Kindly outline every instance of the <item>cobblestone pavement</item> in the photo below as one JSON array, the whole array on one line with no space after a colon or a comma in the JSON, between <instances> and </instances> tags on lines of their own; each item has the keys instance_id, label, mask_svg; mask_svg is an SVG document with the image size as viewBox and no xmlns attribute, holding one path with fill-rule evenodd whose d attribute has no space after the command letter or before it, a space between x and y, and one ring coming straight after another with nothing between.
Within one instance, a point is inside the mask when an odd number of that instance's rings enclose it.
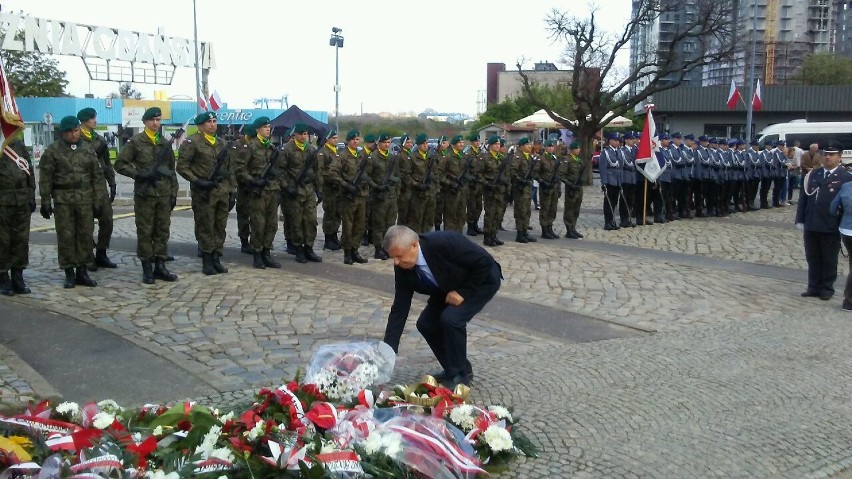
<instances>
[{"instance_id":1,"label":"cobblestone pavement","mask_svg":"<svg viewBox=\"0 0 852 479\"><path fill-rule=\"evenodd\" d=\"M599 189L587 186L579 228L588 238L577 243L564 239L521 245L510 241L492 251L503 266L506 281L499 296L656 332L638 337L572 345L482 317L471 323L469 352L477 374L473 392L474 400L514 406L531 438L543 448L542 458L517 462L509 473L516 477L830 477L852 466L852 358L847 351L852 335L848 314L839 310L839 298L826 302L801 299L801 282L730 270L708 263L691 267L680 260L684 255L787 268L795 273L804 268L800 234L792 227L793 207L607 232L603 231ZM287 381L321 343L381 337L393 292L330 282L315 274L284 271L251 269L247 264L228 261L229 275L203 277L197 257L179 257L170 268L182 277L178 282L140 286L138 262L130 250L111 253L121 268L94 273L100 287L63 290L52 244L33 245L27 277L34 294L12 300L57 311L113 332L180 365L212 385L203 399L223 406L245 401L257 387ZM409 320L394 381L409 382L438 365ZM341 253L324 252L324 266L392 275L391 264L371 259L368 264L344 267ZM191 214L174 214L172 242L194 243ZM0 359L0 393L21 395L27 381L4 372ZM134 237L133 219L116 221L116 238ZM663 251L661 261L653 262L637 252L647 249ZM226 247L238 248L233 216ZM49 222L33 216L33 227L49 226ZM276 255L281 261L292 261L278 245ZM513 230L511 206L503 224ZM582 242L601 246L595 250L580 247ZM629 247L607 252L606 245ZM502 239L513 239L515 231L507 231Z\"/></svg>"}]
</instances>

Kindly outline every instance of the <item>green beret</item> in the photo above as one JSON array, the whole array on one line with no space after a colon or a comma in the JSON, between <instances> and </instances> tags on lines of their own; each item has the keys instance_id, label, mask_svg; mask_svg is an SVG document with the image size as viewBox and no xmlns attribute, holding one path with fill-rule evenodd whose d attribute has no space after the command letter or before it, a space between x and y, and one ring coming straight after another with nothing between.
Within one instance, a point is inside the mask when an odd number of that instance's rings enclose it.
<instances>
[{"instance_id":1,"label":"green beret","mask_svg":"<svg viewBox=\"0 0 852 479\"><path fill-rule=\"evenodd\" d=\"M252 125L255 130L259 129L259 128L270 124L270 120L269 117L264 116L258 117L260 118L255 119Z\"/></svg>"},{"instance_id":2,"label":"green beret","mask_svg":"<svg viewBox=\"0 0 852 479\"><path fill-rule=\"evenodd\" d=\"M346 135L346 141L349 141L354 139L360 136L360 132L356 129L351 129L353 130L348 131Z\"/></svg>"},{"instance_id":3,"label":"green beret","mask_svg":"<svg viewBox=\"0 0 852 479\"><path fill-rule=\"evenodd\" d=\"M334 137L338 136L337 131L333 129L332 129L330 130L329 130L325 137L326 140L329 140Z\"/></svg>"},{"instance_id":4,"label":"green beret","mask_svg":"<svg viewBox=\"0 0 852 479\"><path fill-rule=\"evenodd\" d=\"M544 146L546 147L555 146L555 141L553 140L547 140L544 142Z\"/></svg>"},{"instance_id":5,"label":"green beret","mask_svg":"<svg viewBox=\"0 0 852 479\"><path fill-rule=\"evenodd\" d=\"M450 144L455 144L463 141L463 136L461 135L456 135L450 140Z\"/></svg>"},{"instance_id":6,"label":"green beret","mask_svg":"<svg viewBox=\"0 0 852 479\"><path fill-rule=\"evenodd\" d=\"M428 141L428 137L426 134L422 133L417 135L414 142L419 145Z\"/></svg>"},{"instance_id":7,"label":"green beret","mask_svg":"<svg viewBox=\"0 0 852 479\"><path fill-rule=\"evenodd\" d=\"M505 146L506 140L504 138L500 138L499 140L501 147L504 146Z\"/></svg>"},{"instance_id":8,"label":"green beret","mask_svg":"<svg viewBox=\"0 0 852 479\"><path fill-rule=\"evenodd\" d=\"M387 141L391 139L390 135L386 133L380 133L378 136L377 141L380 142Z\"/></svg>"},{"instance_id":9,"label":"green beret","mask_svg":"<svg viewBox=\"0 0 852 479\"><path fill-rule=\"evenodd\" d=\"M161 109L158 107L151 107L146 109L142 117L142 120L145 121L152 119L156 117L161 117L162 115Z\"/></svg>"},{"instance_id":10,"label":"green beret","mask_svg":"<svg viewBox=\"0 0 852 479\"><path fill-rule=\"evenodd\" d=\"M252 137L257 135L257 133L253 125L249 124L247 124L243 126L242 133L247 136Z\"/></svg>"},{"instance_id":11,"label":"green beret","mask_svg":"<svg viewBox=\"0 0 852 479\"><path fill-rule=\"evenodd\" d=\"M82 109L78 112L77 117L82 123L96 117L97 113L95 109L90 107Z\"/></svg>"},{"instance_id":12,"label":"green beret","mask_svg":"<svg viewBox=\"0 0 852 479\"><path fill-rule=\"evenodd\" d=\"M480 141L480 138L478 134L476 133L472 133L474 134L469 135L467 139L468 141L473 142Z\"/></svg>"},{"instance_id":13,"label":"green beret","mask_svg":"<svg viewBox=\"0 0 852 479\"><path fill-rule=\"evenodd\" d=\"M405 144L410 138L407 133L403 133L400 138L400 144Z\"/></svg>"},{"instance_id":14,"label":"green beret","mask_svg":"<svg viewBox=\"0 0 852 479\"><path fill-rule=\"evenodd\" d=\"M218 118L215 112L204 112L198 114L194 119L194 125L200 125L210 120Z\"/></svg>"},{"instance_id":15,"label":"green beret","mask_svg":"<svg viewBox=\"0 0 852 479\"><path fill-rule=\"evenodd\" d=\"M375 143L376 141L376 135L374 134L366 134L363 139L365 143Z\"/></svg>"},{"instance_id":16,"label":"green beret","mask_svg":"<svg viewBox=\"0 0 852 479\"><path fill-rule=\"evenodd\" d=\"M487 143L489 146L500 142L500 137L496 135L493 135L487 139Z\"/></svg>"},{"instance_id":17,"label":"green beret","mask_svg":"<svg viewBox=\"0 0 852 479\"><path fill-rule=\"evenodd\" d=\"M439 145L441 143L442 143L448 139L447 136L443 135L441 135L438 140Z\"/></svg>"},{"instance_id":18,"label":"green beret","mask_svg":"<svg viewBox=\"0 0 852 479\"><path fill-rule=\"evenodd\" d=\"M72 130L80 126L81 122L76 116L67 116L61 119L59 130L60 132L64 132Z\"/></svg>"},{"instance_id":19,"label":"green beret","mask_svg":"<svg viewBox=\"0 0 852 479\"><path fill-rule=\"evenodd\" d=\"M525 137L523 138L521 138L517 143L518 146L522 146L527 144L530 142L529 138Z\"/></svg>"},{"instance_id":20,"label":"green beret","mask_svg":"<svg viewBox=\"0 0 852 479\"><path fill-rule=\"evenodd\" d=\"M304 133L308 131L308 125L304 123L296 123L293 127L293 133Z\"/></svg>"},{"instance_id":21,"label":"green beret","mask_svg":"<svg viewBox=\"0 0 852 479\"><path fill-rule=\"evenodd\" d=\"M570 143L569 148L569 149L573 150L574 149L578 149L581 147L579 142L578 141L574 141Z\"/></svg>"}]
</instances>

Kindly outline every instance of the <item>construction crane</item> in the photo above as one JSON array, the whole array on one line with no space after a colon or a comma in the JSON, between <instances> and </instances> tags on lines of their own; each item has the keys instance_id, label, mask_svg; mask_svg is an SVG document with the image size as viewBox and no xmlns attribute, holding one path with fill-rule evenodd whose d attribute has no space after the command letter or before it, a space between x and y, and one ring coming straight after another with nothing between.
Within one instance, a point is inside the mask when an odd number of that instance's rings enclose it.
<instances>
[{"instance_id":1,"label":"construction crane","mask_svg":"<svg viewBox=\"0 0 852 479\"><path fill-rule=\"evenodd\" d=\"M269 103L278 104L280 109L289 109L288 95L284 94L281 98L277 99L272 99L265 97L259 98L253 100L253 104L261 107L269 110Z\"/></svg>"},{"instance_id":2,"label":"construction crane","mask_svg":"<svg viewBox=\"0 0 852 479\"><path fill-rule=\"evenodd\" d=\"M765 61L764 85L773 85L775 82L775 69L776 55L777 33L778 0L767 0L764 27Z\"/></svg>"}]
</instances>

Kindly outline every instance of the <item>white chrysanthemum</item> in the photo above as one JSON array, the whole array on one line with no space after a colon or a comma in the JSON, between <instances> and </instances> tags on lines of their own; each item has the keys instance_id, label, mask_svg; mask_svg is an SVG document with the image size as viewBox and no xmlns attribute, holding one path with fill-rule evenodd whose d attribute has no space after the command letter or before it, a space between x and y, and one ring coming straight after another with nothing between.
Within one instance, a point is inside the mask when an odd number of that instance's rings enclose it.
<instances>
[{"instance_id":1,"label":"white chrysanthemum","mask_svg":"<svg viewBox=\"0 0 852 479\"><path fill-rule=\"evenodd\" d=\"M489 411L493 412L499 419L505 419L511 423L513 421L510 412L505 407L494 405L488 407Z\"/></svg>"},{"instance_id":2,"label":"white chrysanthemum","mask_svg":"<svg viewBox=\"0 0 852 479\"><path fill-rule=\"evenodd\" d=\"M226 414L220 417L220 420L223 424L230 420L232 420L235 416L235 412L231 411Z\"/></svg>"},{"instance_id":3,"label":"white chrysanthemum","mask_svg":"<svg viewBox=\"0 0 852 479\"><path fill-rule=\"evenodd\" d=\"M120 406L115 401L110 399L106 399L101 401L97 403L98 408L102 411L109 412L115 415L125 410Z\"/></svg>"},{"instance_id":4,"label":"white chrysanthemum","mask_svg":"<svg viewBox=\"0 0 852 479\"><path fill-rule=\"evenodd\" d=\"M507 451L513 449L513 442L510 433L505 429L496 425L491 425L483 432L483 439L493 452Z\"/></svg>"},{"instance_id":5,"label":"white chrysanthemum","mask_svg":"<svg viewBox=\"0 0 852 479\"><path fill-rule=\"evenodd\" d=\"M224 447L222 448L217 448L211 451L209 457L211 458L215 458L227 461L232 463L235 459L235 457L229 448Z\"/></svg>"},{"instance_id":6,"label":"white chrysanthemum","mask_svg":"<svg viewBox=\"0 0 852 479\"><path fill-rule=\"evenodd\" d=\"M475 424L474 408L471 405L464 404L454 407L450 413L450 417L451 421L465 431L469 431L473 429Z\"/></svg>"},{"instance_id":7,"label":"white chrysanthemum","mask_svg":"<svg viewBox=\"0 0 852 479\"><path fill-rule=\"evenodd\" d=\"M155 427L152 432L152 435L157 436L159 436L163 434L163 430L162 426L159 425Z\"/></svg>"},{"instance_id":8,"label":"white chrysanthemum","mask_svg":"<svg viewBox=\"0 0 852 479\"><path fill-rule=\"evenodd\" d=\"M167 474L161 469L154 471L148 471L144 474L146 479L180 479L180 475L176 472L171 472Z\"/></svg>"},{"instance_id":9,"label":"white chrysanthemum","mask_svg":"<svg viewBox=\"0 0 852 479\"><path fill-rule=\"evenodd\" d=\"M382 434L376 431L375 431L369 435L365 441L363 441L363 446L366 453L372 455L381 450L382 446Z\"/></svg>"},{"instance_id":10,"label":"white chrysanthemum","mask_svg":"<svg viewBox=\"0 0 852 479\"><path fill-rule=\"evenodd\" d=\"M99 412L94 416L93 421L93 426L99 429L105 429L112 425L115 420L115 416L107 412Z\"/></svg>"},{"instance_id":11,"label":"white chrysanthemum","mask_svg":"<svg viewBox=\"0 0 852 479\"><path fill-rule=\"evenodd\" d=\"M80 411L79 406L76 402L61 402L56 408L56 412L62 414L66 414L70 416L74 416L78 415Z\"/></svg>"},{"instance_id":12,"label":"white chrysanthemum","mask_svg":"<svg viewBox=\"0 0 852 479\"><path fill-rule=\"evenodd\" d=\"M202 454L203 459L209 458L211 452L216 448L216 443L217 443L221 433L221 427L214 425L204 436L200 445L196 449L196 453Z\"/></svg>"},{"instance_id":13,"label":"white chrysanthemum","mask_svg":"<svg viewBox=\"0 0 852 479\"><path fill-rule=\"evenodd\" d=\"M397 432L391 432L382 436L382 444L385 454L393 458L398 458L402 451L402 435Z\"/></svg>"},{"instance_id":14,"label":"white chrysanthemum","mask_svg":"<svg viewBox=\"0 0 852 479\"><path fill-rule=\"evenodd\" d=\"M265 434L265 421L261 420L256 423L256 424L247 434L248 439L252 441L257 439L261 437Z\"/></svg>"}]
</instances>

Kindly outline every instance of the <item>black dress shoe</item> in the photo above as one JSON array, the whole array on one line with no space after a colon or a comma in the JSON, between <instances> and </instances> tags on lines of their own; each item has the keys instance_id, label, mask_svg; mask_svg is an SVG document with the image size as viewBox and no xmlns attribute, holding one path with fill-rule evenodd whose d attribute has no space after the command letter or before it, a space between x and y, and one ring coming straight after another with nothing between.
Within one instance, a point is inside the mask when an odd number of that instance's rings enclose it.
<instances>
[{"instance_id":1,"label":"black dress shoe","mask_svg":"<svg viewBox=\"0 0 852 479\"><path fill-rule=\"evenodd\" d=\"M449 381L450 383L450 389L453 390L460 385L470 386L472 382L472 376L466 375L457 375Z\"/></svg>"},{"instance_id":2,"label":"black dress shoe","mask_svg":"<svg viewBox=\"0 0 852 479\"><path fill-rule=\"evenodd\" d=\"M801 293L801 297L816 297L820 296L819 293L808 291L804 291L806 292Z\"/></svg>"},{"instance_id":3,"label":"black dress shoe","mask_svg":"<svg viewBox=\"0 0 852 479\"><path fill-rule=\"evenodd\" d=\"M826 301L830 300L833 296L833 293L829 293L825 294L820 294L819 297L820 300Z\"/></svg>"},{"instance_id":4,"label":"black dress shoe","mask_svg":"<svg viewBox=\"0 0 852 479\"><path fill-rule=\"evenodd\" d=\"M432 377L438 381L443 381L449 379L448 376L447 372L444 370L442 370L433 374L432 373Z\"/></svg>"}]
</instances>

